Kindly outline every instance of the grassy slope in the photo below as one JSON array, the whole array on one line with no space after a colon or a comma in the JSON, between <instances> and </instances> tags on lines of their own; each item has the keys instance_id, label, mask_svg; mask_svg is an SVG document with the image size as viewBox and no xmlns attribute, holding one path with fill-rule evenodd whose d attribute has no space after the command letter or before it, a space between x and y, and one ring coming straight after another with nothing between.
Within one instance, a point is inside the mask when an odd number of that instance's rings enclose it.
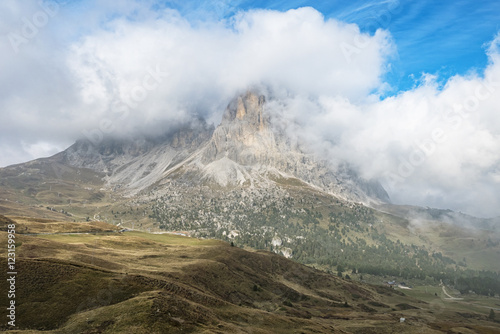
<instances>
[{"instance_id":1,"label":"grassy slope","mask_svg":"<svg viewBox=\"0 0 500 334\"><path fill-rule=\"evenodd\" d=\"M112 192L101 190L104 185L103 175L87 169L69 167L46 159L42 159L20 165L0 169L0 214L15 216L26 216L37 217L59 221L82 221L88 217L92 220L103 220L116 224L121 222L123 226L145 229L159 229L153 225L154 221L148 217L150 207L144 203L137 203L118 196ZM500 233L489 231L475 232L454 228L448 225L428 221L417 224L391 214L379 212L376 215L384 234L393 241L399 240L405 244L424 246L432 252L440 252L458 262L466 259L467 269L500 271L500 243L488 248L486 240L500 241ZM321 220L321 227L328 228L328 214L336 209L331 205L332 197L317 192L297 179L278 178L273 181L285 188L298 198L318 198L316 207L325 218ZM364 239L369 245L373 244L369 234L351 232L348 237ZM60 210L68 211L70 215L62 214ZM55 210L48 210L47 206Z\"/></svg>"},{"instance_id":2,"label":"grassy slope","mask_svg":"<svg viewBox=\"0 0 500 334\"><path fill-rule=\"evenodd\" d=\"M50 330L56 333L168 333L202 332L209 333L313 333L337 332L364 333L439 333L453 330L465 332L490 333L500 330L498 323L487 321L485 314L452 308L435 302L442 299L415 295L427 301L419 301L391 289L343 280L267 252L249 252L216 240L202 240L177 236L129 232L105 234L48 235L33 236L17 234L17 265L18 271L17 292L18 311L17 319L20 332L29 333L29 328L36 330ZM37 226L41 222L28 219L14 218L29 228ZM6 232L0 232L2 245L6 239ZM6 305L5 295L1 294L0 304ZM399 317L407 318L406 324L399 324ZM1 254L0 261L5 268L5 255ZM457 309L466 315L457 315Z\"/></svg>"},{"instance_id":3,"label":"grassy slope","mask_svg":"<svg viewBox=\"0 0 500 334\"><path fill-rule=\"evenodd\" d=\"M438 218L432 219L431 217L415 219L417 218L402 219L397 217L412 216L405 211L408 210L408 206L397 206L391 205L389 210L383 206L379 208L393 213L384 215L389 218L385 221L394 227L390 222L400 220L404 221L408 224L404 229L392 228L387 232L405 243L413 243L417 245L425 245L434 251L438 251L458 262L464 259L467 264L467 268L475 270L487 270L500 272L500 231L498 229L487 229L476 226L475 229L473 220L468 226L457 227L451 224L444 223L442 219ZM414 207L409 207L427 213L433 209L427 209Z\"/></svg>"}]
</instances>

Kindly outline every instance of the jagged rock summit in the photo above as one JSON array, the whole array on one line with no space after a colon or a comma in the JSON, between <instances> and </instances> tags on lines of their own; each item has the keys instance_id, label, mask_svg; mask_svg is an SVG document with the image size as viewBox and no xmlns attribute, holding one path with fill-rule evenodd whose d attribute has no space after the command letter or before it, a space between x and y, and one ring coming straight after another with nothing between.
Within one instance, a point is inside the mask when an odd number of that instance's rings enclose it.
<instances>
[{"instance_id":1,"label":"jagged rock summit","mask_svg":"<svg viewBox=\"0 0 500 334\"><path fill-rule=\"evenodd\" d=\"M269 120L264 118L263 108L265 101L264 97L248 92L244 96L240 96L229 104L224 114L220 125L216 128L208 145L204 148L199 162L204 165L208 165L219 160L230 161L248 168L252 166L267 164L269 152L276 151L276 144L273 133L269 130Z\"/></svg>"},{"instance_id":2,"label":"jagged rock summit","mask_svg":"<svg viewBox=\"0 0 500 334\"><path fill-rule=\"evenodd\" d=\"M84 140L78 142L59 155L59 160L71 166L89 168L106 174L107 185L130 196L153 190L162 191L169 187L170 181L211 184L218 187L253 187L262 188L275 186L275 179L296 179L307 186L348 200L367 203L388 201L388 195L378 182L363 180L346 164L335 166L292 144L284 132L277 130L271 126L273 121L266 109L266 97L250 91L229 102L220 124L215 129L200 121L159 139L114 140L108 139L97 145Z\"/></svg>"}]
</instances>

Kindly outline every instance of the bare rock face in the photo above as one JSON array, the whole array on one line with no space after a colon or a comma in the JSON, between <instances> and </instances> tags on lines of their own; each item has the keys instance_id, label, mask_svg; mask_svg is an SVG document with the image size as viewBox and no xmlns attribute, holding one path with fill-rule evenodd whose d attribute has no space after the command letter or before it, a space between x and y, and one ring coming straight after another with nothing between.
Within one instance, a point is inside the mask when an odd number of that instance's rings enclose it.
<instances>
[{"instance_id":1,"label":"bare rock face","mask_svg":"<svg viewBox=\"0 0 500 334\"><path fill-rule=\"evenodd\" d=\"M273 133L269 130L268 121L263 115L263 108L265 101L264 96L259 96L248 91L244 96L240 96L231 102L228 106L225 112L221 123L216 129L207 147L203 153L202 163L208 163L218 160L224 157L244 166L251 166L260 163L266 163L269 152L276 151L276 145Z\"/></svg>"},{"instance_id":2,"label":"bare rock face","mask_svg":"<svg viewBox=\"0 0 500 334\"><path fill-rule=\"evenodd\" d=\"M109 186L115 189L122 189L130 195L134 195L151 188L165 188L171 178L182 182L186 181L212 184L222 187L252 187L263 188L275 185L274 179L297 179L318 190L349 200L361 202L381 202L388 201L388 196L384 189L376 182L363 180L346 164L335 166L326 161L319 159L313 154L296 145L292 146L288 137L274 128L270 117L266 112L265 97L250 91L230 102L225 111L220 125L213 129L204 124L180 129L167 137L152 139L107 140L97 146L85 141L80 141L62 153L62 159L72 166L89 168L106 173Z\"/></svg>"},{"instance_id":3,"label":"bare rock face","mask_svg":"<svg viewBox=\"0 0 500 334\"><path fill-rule=\"evenodd\" d=\"M221 124L226 124L235 122L236 119L244 122L261 130L264 128L263 108L265 101L265 97L261 96L249 91L244 96L239 96L229 104L223 117Z\"/></svg>"},{"instance_id":4,"label":"bare rock face","mask_svg":"<svg viewBox=\"0 0 500 334\"><path fill-rule=\"evenodd\" d=\"M183 161L201 146L209 140L213 132L213 127L206 126L204 122L193 124L189 127L182 127L167 136L158 138L148 138L144 137L121 139L106 138L99 143L93 143L87 140L80 140L63 152L55 156L58 161L74 167L87 168L107 174L106 181L111 189L123 189L129 197L134 195L156 183L163 177L163 173L171 166Z\"/></svg>"}]
</instances>

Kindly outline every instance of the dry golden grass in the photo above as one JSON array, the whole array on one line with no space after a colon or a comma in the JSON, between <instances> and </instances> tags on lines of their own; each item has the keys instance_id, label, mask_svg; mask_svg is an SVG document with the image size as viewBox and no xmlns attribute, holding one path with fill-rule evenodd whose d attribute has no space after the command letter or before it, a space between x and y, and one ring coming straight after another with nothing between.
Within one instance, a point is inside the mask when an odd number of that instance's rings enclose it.
<instances>
[{"instance_id":1,"label":"dry golden grass","mask_svg":"<svg viewBox=\"0 0 500 334\"><path fill-rule=\"evenodd\" d=\"M84 222L73 222L61 221L56 219L38 218L27 217L9 216L8 218L16 222L16 233L25 234L62 233L85 233L108 232L114 232L119 230L120 228L100 221Z\"/></svg>"},{"instance_id":2,"label":"dry golden grass","mask_svg":"<svg viewBox=\"0 0 500 334\"><path fill-rule=\"evenodd\" d=\"M472 312L470 317L459 316L452 310L441 309L388 288L351 282L299 264L269 252L249 252L219 241L135 232L90 234L17 235L18 277L18 328L20 333L33 333L43 330L53 333L317 333L425 333L466 332L464 328L477 333L492 333L500 329L499 324L487 320L485 315ZM18 224L34 231L49 230L55 233L72 229L63 223L14 217ZM97 224L79 225L91 232ZM6 257L0 257L0 267L5 265ZM0 303L6 304L5 295L0 295ZM399 323L400 316L408 319L404 324ZM1 241L6 239L5 232L0 232ZM97 225L102 230L107 230L107 226Z\"/></svg>"}]
</instances>

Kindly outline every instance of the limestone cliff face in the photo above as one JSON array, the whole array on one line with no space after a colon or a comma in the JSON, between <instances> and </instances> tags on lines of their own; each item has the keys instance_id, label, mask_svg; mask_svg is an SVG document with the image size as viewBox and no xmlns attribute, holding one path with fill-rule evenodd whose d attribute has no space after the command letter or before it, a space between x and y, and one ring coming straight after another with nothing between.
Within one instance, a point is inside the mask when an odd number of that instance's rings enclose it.
<instances>
[{"instance_id":1,"label":"limestone cliff face","mask_svg":"<svg viewBox=\"0 0 500 334\"><path fill-rule=\"evenodd\" d=\"M203 163L209 163L225 157L241 165L249 166L269 162L268 157L270 153L276 153L276 145L273 134L270 130L268 124L269 120L265 118L263 111L265 100L264 96L259 96L253 93L249 92L243 96L239 96L229 104L223 116L221 123L216 129L206 149L204 150L202 159Z\"/></svg>"},{"instance_id":2,"label":"limestone cliff face","mask_svg":"<svg viewBox=\"0 0 500 334\"><path fill-rule=\"evenodd\" d=\"M239 96L229 104L223 117L221 125L229 124L233 123L237 120L241 121L258 130L263 130L266 124L263 115L263 109L265 102L265 97L261 95L261 96L249 91L245 95Z\"/></svg>"}]
</instances>

